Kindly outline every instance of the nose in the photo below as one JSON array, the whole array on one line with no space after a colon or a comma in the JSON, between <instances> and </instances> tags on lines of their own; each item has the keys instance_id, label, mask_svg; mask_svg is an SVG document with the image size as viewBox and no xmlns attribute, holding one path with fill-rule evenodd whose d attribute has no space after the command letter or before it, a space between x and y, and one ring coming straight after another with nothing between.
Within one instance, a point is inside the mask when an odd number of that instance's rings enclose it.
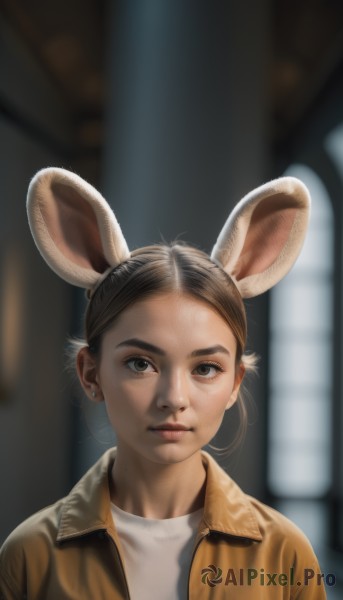
<instances>
[{"instance_id":1,"label":"nose","mask_svg":"<svg viewBox=\"0 0 343 600\"><path fill-rule=\"evenodd\" d=\"M157 391L157 396L156 403L158 408L163 409L168 409L174 412L185 410L189 404L188 388L185 376L179 371L170 371L161 375Z\"/></svg>"}]
</instances>

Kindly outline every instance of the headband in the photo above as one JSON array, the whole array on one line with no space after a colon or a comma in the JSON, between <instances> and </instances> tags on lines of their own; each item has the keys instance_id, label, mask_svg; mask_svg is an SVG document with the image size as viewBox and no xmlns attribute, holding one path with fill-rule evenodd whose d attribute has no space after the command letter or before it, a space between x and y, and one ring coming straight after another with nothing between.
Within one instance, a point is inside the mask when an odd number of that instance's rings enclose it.
<instances>
[{"instance_id":1,"label":"headband","mask_svg":"<svg viewBox=\"0 0 343 600\"><path fill-rule=\"evenodd\" d=\"M32 180L28 189L27 206L30 229L38 249L49 266L65 281L88 290L91 295L110 271L130 257L130 252L118 222L110 206L96 189L77 175L61 168L47 168L39 171ZM211 254L212 261L218 264L231 276L243 298L254 297L271 288L287 274L299 255L307 230L310 208L310 195L304 184L298 178L284 177L266 183L246 195L236 206L229 216L220 233Z\"/></svg>"}]
</instances>

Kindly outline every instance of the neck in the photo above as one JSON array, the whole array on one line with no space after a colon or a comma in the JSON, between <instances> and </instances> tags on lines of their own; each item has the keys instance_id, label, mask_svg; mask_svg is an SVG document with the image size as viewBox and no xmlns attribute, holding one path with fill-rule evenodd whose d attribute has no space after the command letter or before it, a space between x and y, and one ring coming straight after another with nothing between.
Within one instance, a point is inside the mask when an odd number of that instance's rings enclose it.
<instances>
[{"instance_id":1,"label":"neck","mask_svg":"<svg viewBox=\"0 0 343 600\"><path fill-rule=\"evenodd\" d=\"M113 503L123 510L146 518L165 519L185 515L200 509L204 504L206 473L201 457L200 451L183 461L170 464L163 464L150 461L141 456L133 455L128 449L124 449L118 444L116 457L112 471L112 480L111 499Z\"/></svg>"}]
</instances>

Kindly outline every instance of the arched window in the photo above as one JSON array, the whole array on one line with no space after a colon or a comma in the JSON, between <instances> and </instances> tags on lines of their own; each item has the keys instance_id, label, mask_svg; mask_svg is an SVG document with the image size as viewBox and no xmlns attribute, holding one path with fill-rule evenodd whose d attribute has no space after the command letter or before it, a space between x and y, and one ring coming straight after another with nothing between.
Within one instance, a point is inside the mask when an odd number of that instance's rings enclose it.
<instances>
[{"instance_id":1,"label":"arched window","mask_svg":"<svg viewBox=\"0 0 343 600\"><path fill-rule=\"evenodd\" d=\"M285 174L297 177L308 186L312 199L311 217L308 234L301 254L292 270L282 282L271 291L270 330L270 401L268 481L272 494L279 499L315 499L324 496L329 489L331 481L331 454L332 372L333 287L333 215L330 201L323 183L313 170L303 165L292 165ZM291 504L286 507L281 507L299 522L300 518L291 513ZM318 537L318 532L312 532L312 539ZM300 524L306 531L306 524L303 520Z\"/></svg>"}]
</instances>

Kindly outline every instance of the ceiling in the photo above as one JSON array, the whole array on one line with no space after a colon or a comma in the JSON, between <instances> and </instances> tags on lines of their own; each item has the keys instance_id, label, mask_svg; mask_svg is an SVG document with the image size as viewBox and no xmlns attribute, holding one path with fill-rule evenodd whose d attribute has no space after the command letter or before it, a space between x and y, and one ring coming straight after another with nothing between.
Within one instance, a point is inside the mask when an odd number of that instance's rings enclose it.
<instances>
[{"instance_id":1,"label":"ceiling","mask_svg":"<svg viewBox=\"0 0 343 600\"><path fill-rule=\"evenodd\" d=\"M43 67L56 84L68 103L75 118L78 145L85 148L101 148L104 90L104 47L106 19L106 0L73 0L66 4L64 0L51 0L47 2L40 0L0 0L0 13L12 26L29 47ZM280 143L287 134L304 116L342 62L343 56L343 1L337 0L270 0L271 12L271 57L269 71L269 99L272 142Z\"/></svg>"},{"instance_id":2,"label":"ceiling","mask_svg":"<svg viewBox=\"0 0 343 600\"><path fill-rule=\"evenodd\" d=\"M343 2L339 0L272 0L272 56L270 74L270 101L273 137L276 144L287 138L288 132L294 130L323 93L330 80L335 77L343 61Z\"/></svg>"}]
</instances>

